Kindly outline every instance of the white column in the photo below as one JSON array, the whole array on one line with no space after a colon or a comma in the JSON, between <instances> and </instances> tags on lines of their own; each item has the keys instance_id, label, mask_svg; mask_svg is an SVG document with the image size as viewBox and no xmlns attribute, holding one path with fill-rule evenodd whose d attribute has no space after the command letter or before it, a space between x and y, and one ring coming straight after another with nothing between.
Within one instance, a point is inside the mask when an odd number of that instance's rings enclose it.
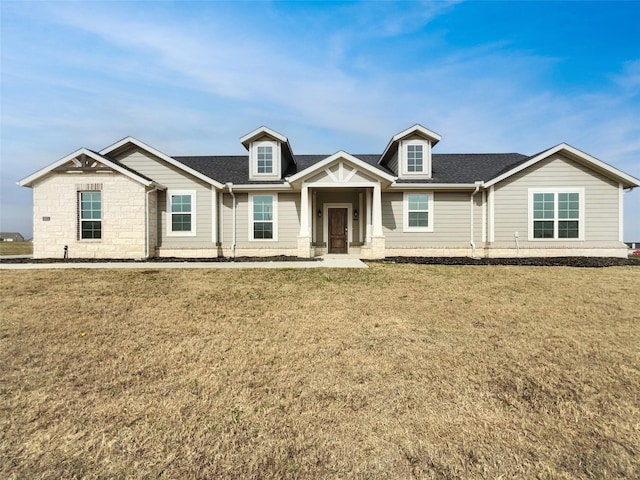
<instances>
[{"instance_id":1,"label":"white column","mask_svg":"<svg viewBox=\"0 0 640 480\"><path fill-rule=\"evenodd\" d=\"M317 206L317 197L315 189L312 193L311 220L311 232L312 242L316 243L317 239L317 218L316 214Z\"/></svg>"},{"instance_id":2,"label":"white column","mask_svg":"<svg viewBox=\"0 0 640 480\"><path fill-rule=\"evenodd\" d=\"M309 187L303 184L301 194L301 207L300 224L300 228L299 237L309 237Z\"/></svg>"},{"instance_id":3,"label":"white column","mask_svg":"<svg viewBox=\"0 0 640 480\"><path fill-rule=\"evenodd\" d=\"M379 237L383 236L382 223L381 191L380 183L375 183L373 190L373 201L372 214L373 230L372 235L375 237Z\"/></svg>"},{"instance_id":4,"label":"white column","mask_svg":"<svg viewBox=\"0 0 640 480\"><path fill-rule=\"evenodd\" d=\"M366 240L366 245L370 245L371 241L372 219L372 190L368 188L366 190L366 230L365 234Z\"/></svg>"}]
</instances>

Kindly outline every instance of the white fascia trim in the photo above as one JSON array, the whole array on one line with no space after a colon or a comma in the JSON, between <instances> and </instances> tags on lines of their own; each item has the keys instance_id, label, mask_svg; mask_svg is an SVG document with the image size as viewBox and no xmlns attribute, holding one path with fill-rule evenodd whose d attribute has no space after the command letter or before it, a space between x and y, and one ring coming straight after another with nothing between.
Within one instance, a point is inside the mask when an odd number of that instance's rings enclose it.
<instances>
[{"instance_id":1,"label":"white fascia trim","mask_svg":"<svg viewBox=\"0 0 640 480\"><path fill-rule=\"evenodd\" d=\"M384 172L383 172L376 168L371 166L354 156L341 150L323 160L292 176L286 179L290 183L306 178L315 174L322 170L332 163L340 159L348 161L358 168L367 172L376 178L384 180L388 182L394 182L397 178Z\"/></svg>"},{"instance_id":2,"label":"white fascia trim","mask_svg":"<svg viewBox=\"0 0 640 480\"><path fill-rule=\"evenodd\" d=\"M401 132L396 135L390 140L382 154L378 163L380 164L390 149L393 148L393 145L398 142L405 137L414 133L418 132L429 139L432 147L440 141L442 137L438 134L424 127L419 124L417 124Z\"/></svg>"},{"instance_id":3,"label":"white fascia trim","mask_svg":"<svg viewBox=\"0 0 640 480\"><path fill-rule=\"evenodd\" d=\"M289 183L279 184L270 184L266 183L264 184L233 184L233 188L234 192L241 191L290 191L294 189Z\"/></svg>"},{"instance_id":4,"label":"white fascia trim","mask_svg":"<svg viewBox=\"0 0 640 480\"><path fill-rule=\"evenodd\" d=\"M169 156L133 137L127 137L112 145L107 147L99 152L102 155L106 155L129 143L133 144L141 148L163 160L179 169L184 171L201 180L202 180L219 189L225 188L223 184L177 161Z\"/></svg>"},{"instance_id":5,"label":"white fascia trim","mask_svg":"<svg viewBox=\"0 0 640 480\"><path fill-rule=\"evenodd\" d=\"M146 186L152 186L156 185L159 187L165 188L152 181L143 178L104 157L93 152L85 148L81 148L46 167L17 182L18 186L31 186L31 184L54 169L65 164L66 163L83 154L93 159L106 165L116 171Z\"/></svg>"},{"instance_id":6,"label":"white fascia trim","mask_svg":"<svg viewBox=\"0 0 640 480\"><path fill-rule=\"evenodd\" d=\"M390 190L463 190L475 190L478 184L459 184L447 183L449 184L441 183L399 183L395 182L387 188Z\"/></svg>"},{"instance_id":7,"label":"white fascia trim","mask_svg":"<svg viewBox=\"0 0 640 480\"><path fill-rule=\"evenodd\" d=\"M442 137L438 134L426 128L419 124L417 124L399 133L392 138L392 141L396 141L400 140L409 135L415 133L420 133L428 138L432 143L434 145L440 141Z\"/></svg>"},{"instance_id":8,"label":"white fascia trim","mask_svg":"<svg viewBox=\"0 0 640 480\"><path fill-rule=\"evenodd\" d=\"M288 143L288 139L283 135L265 126L262 126L248 133L240 138L241 143L248 148L249 143L254 139L264 134L270 136L279 141L283 143Z\"/></svg>"},{"instance_id":9,"label":"white fascia trim","mask_svg":"<svg viewBox=\"0 0 640 480\"><path fill-rule=\"evenodd\" d=\"M491 186L557 153L564 152L589 165L607 173L612 176L617 180L622 180L626 182L628 187L635 187L640 186L640 180L625 173L592 156L573 147L565 143L561 143L541 153L528 161L501 175L487 182L484 186Z\"/></svg>"}]
</instances>

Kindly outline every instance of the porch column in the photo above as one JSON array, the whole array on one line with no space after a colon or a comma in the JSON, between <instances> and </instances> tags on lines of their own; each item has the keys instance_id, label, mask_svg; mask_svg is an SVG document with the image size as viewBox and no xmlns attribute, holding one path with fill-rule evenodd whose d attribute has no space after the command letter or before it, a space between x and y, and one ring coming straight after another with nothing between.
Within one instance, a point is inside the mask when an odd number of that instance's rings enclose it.
<instances>
[{"instance_id":1,"label":"porch column","mask_svg":"<svg viewBox=\"0 0 640 480\"><path fill-rule=\"evenodd\" d=\"M370 243L368 244L367 255L370 258L384 258L386 254L386 241L383 233L382 222L381 183L375 183L372 192L371 219L371 232ZM370 200L368 196L366 200Z\"/></svg>"},{"instance_id":2,"label":"porch column","mask_svg":"<svg viewBox=\"0 0 640 480\"><path fill-rule=\"evenodd\" d=\"M311 257L311 243L309 223L310 223L310 212L309 191L309 187L303 183L301 191L300 214L300 229L298 237L298 257L307 258Z\"/></svg>"},{"instance_id":3,"label":"porch column","mask_svg":"<svg viewBox=\"0 0 640 480\"><path fill-rule=\"evenodd\" d=\"M375 183L373 190L373 200L372 215L373 231L372 233L373 237L379 237L383 236L382 224L381 197L381 188L380 183Z\"/></svg>"},{"instance_id":4,"label":"porch column","mask_svg":"<svg viewBox=\"0 0 640 480\"><path fill-rule=\"evenodd\" d=\"M301 206L300 225L300 229L299 236L305 237L309 236L309 187L303 184L301 194Z\"/></svg>"}]
</instances>

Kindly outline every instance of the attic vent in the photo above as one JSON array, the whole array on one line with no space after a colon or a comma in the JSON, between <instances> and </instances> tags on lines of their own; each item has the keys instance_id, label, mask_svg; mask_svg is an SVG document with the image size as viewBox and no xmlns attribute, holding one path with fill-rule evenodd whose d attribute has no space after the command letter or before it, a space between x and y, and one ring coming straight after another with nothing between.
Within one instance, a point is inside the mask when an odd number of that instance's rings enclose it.
<instances>
[{"instance_id":1,"label":"attic vent","mask_svg":"<svg viewBox=\"0 0 640 480\"><path fill-rule=\"evenodd\" d=\"M96 184L76 184L76 190L79 191L101 191L103 187L103 185L98 183Z\"/></svg>"}]
</instances>

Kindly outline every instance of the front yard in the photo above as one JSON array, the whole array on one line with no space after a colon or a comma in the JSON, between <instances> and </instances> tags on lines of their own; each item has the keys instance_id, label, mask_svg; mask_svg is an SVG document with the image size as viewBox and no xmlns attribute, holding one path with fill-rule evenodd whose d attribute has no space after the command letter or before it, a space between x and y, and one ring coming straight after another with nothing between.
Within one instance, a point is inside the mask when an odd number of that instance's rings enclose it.
<instances>
[{"instance_id":1,"label":"front yard","mask_svg":"<svg viewBox=\"0 0 640 480\"><path fill-rule=\"evenodd\" d=\"M601 268L391 265L378 263L365 270L74 270L0 271L0 474L1 478L526 478L639 478L640 470L640 269L634 267Z\"/></svg>"}]
</instances>

